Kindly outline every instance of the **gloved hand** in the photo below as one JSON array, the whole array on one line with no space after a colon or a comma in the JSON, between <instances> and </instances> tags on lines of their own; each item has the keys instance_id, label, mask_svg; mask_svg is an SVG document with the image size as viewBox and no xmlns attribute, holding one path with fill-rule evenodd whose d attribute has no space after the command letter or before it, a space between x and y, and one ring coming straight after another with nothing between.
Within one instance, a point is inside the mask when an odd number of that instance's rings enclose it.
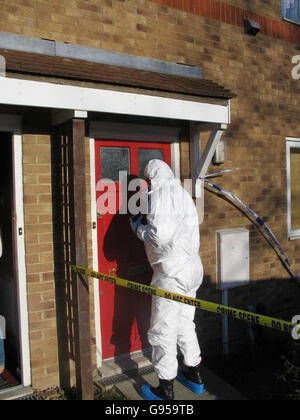
<instances>
[{"instance_id":1,"label":"gloved hand","mask_svg":"<svg viewBox=\"0 0 300 420\"><path fill-rule=\"evenodd\" d=\"M142 223L143 219L144 216L141 214L137 215L136 215L130 218L130 224L131 228L135 234L136 234L139 227Z\"/></svg>"}]
</instances>

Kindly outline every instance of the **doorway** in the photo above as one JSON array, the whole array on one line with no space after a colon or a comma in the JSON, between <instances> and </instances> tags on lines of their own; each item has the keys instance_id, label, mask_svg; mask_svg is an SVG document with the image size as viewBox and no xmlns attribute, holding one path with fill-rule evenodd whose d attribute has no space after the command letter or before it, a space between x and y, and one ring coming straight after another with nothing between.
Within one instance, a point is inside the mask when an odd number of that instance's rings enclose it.
<instances>
[{"instance_id":1,"label":"doorway","mask_svg":"<svg viewBox=\"0 0 300 420\"><path fill-rule=\"evenodd\" d=\"M152 276L152 271L146 256L143 243L132 232L129 223L130 214L123 211L129 197L130 193L126 197L126 202L122 199L124 178L119 178L120 171L128 173L126 182L139 178L143 178L144 167L152 159L160 159L171 165L171 147L170 143L102 140L95 140L96 199L99 200L104 190L107 196L107 190L114 184L113 192L116 196L115 200L116 206L114 214L98 214L97 225L99 271L144 284L150 284ZM131 290L116 287L112 284L100 281L100 312L101 324L102 356L104 360L149 348L147 333L150 321L151 305L151 297Z\"/></svg>"},{"instance_id":2,"label":"doorway","mask_svg":"<svg viewBox=\"0 0 300 420\"><path fill-rule=\"evenodd\" d=\"M12 135L9 133L0 132L0 202L0 226L2 241L2 255L0 259L0 315L4 317L6 321L6 338L4 341L5 363L5 371L0 377L0 391L13 386L19 385L22 381L21 374L20 339L18 306L18 298L16 249L15 214L14 191L13 152Z\"/></svg>"}]
</instances>

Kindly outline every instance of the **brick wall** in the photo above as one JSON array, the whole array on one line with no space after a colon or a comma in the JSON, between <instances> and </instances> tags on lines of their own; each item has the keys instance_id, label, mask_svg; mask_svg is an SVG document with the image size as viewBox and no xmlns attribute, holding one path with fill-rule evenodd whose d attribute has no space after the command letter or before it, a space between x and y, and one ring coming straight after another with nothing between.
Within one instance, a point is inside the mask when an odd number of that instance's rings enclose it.
<instances>
[{"instance_id":1,"label":"brick wall","mask_svg":"<svg viewBox=\"0 0 300 420\"><path fill-rule=\"evenodd\" d=\"M176 60L186 62L187 58L184 50L193 50L195 54L200 48L192 48L191 43L197 44L197 39L202 40L202 34L198 25L185 25L186 19L189 21L193 12L200 16L218 19L225 23L242 26L244 17L256 19L261 23L263 32L269 35L283 39L289 39L299 44L299 32L297 27L288 23L281 22L281 0L275 0L268 2L258 0L249 2L238 0L224 1L208 0L38 0L0 0L0 31L11 32L28 36L85 45L92 47L107 49L165 59L172 61L176 56ZM178 48L184 51L180 54L173 55L170 51ZM164 41L169 38L168 44Z\"/></svg>"},{"instance_id":2,"label":"brick wall","mask_svg":"<svg viewBox=\"0 0 300 420\"><path fill-rule=\"evenodd\" d=\"M174 7L148 0L93 0L88 1L50 0L0 1L0 30L79 44L203 67L205 77L221 83L239 95L232 102L232 123L224 137L228 146L228 160L222 168L241 167L240 171L218 180L219 184L238 195L266 220L283 245L296 269L300 270L299 243L287 241L285 136L300 137L299 116L299 97L300 83L291 78L291 57L300 54L299 42L286 42L283 36L267 36L261 32L256 38L245 36L241 27L177 9L187 2L170 2ZM55 382L57 378L56 332L51 231L51 203L49 143L48 136L24 136L24 165L27 269L28 275L31 346L34 383L40 386ZM216 253L215 230L245 226L250 230L251 244L251 286L232 293L230 303L247 308L248 304L267 302L269 314L288 317L296 312L290 296L297 296L297 292L273 250L255 227L234 206L206 191L205 221L201 228L202 243L201 252L206 274L205 283L201 291L201 297L220 302L221 296L216 289ZM220 349L221 319L209 314L200 314L198 320L199 333L206 349ZM255 12L279 21L279 2L248 2L233 0L225 3L241 7L247 2L248 9L257 3ZM189 176L189 145L185 140L181 146L181 159L182 175ZM232 334L247 333L245 324Z\"/></svg>"},{"instance_id":3,"label":"brick wall","mask_svg":"<svg viewBox=\"0 0 300 420\"><path fill-rule=\"evenodd\" d=\"M52 224L51 165L50 136L24 135L23 140L24 196L26 256L28 291L29 325L32 375L32 386L42 387L58 383L58 365L56 319L54 279L53 246Z\"/></svg>"},{"instance_id":4,"label":"brick wall","mask_svg":"<svg viewBox=\"0 0 300 420\"><path fill-rule=\"evenodd\" d=\"M280 0L265 2L259 0L248 2L241 0L221 1L211 0L77 0L1 0L0 5L0 31L17 33L28 36L78 44L159 58L166 58L162 50L171 58L166 42L173 48L190 41L196 36L192 26L181 29L182 19L189 18L186 12L194 12L201 16L219 19L224 23L230 23L241 26L245 17L256 19L261 23L263 32L273 36L299 43L299 32L297 27L288 23L281 22L281 4ZM178 29L175 37L170 36L174 24Z\"/></svg>"},{"instance_id":5,"label":"brick wall","mask_svg":"<svg viewBox=\"0 0 300 420\"><path fill-rule=\"evenodd\" d=\"M85 138L85 143L86 165L86 195L87 217L87 233L88 255L88 267L93 269L93 260L92 237L92 230L91 199L91 182L90 161L89 138ZM94 279L90 279L89 283L90 291L90 302L91 324L91 334L92 362L95 369L96 367L96 333L95 329L96 327L95 323L100 321L95 319L94 310L95 312L94 303Z\"/></svg>"}]
</instances>

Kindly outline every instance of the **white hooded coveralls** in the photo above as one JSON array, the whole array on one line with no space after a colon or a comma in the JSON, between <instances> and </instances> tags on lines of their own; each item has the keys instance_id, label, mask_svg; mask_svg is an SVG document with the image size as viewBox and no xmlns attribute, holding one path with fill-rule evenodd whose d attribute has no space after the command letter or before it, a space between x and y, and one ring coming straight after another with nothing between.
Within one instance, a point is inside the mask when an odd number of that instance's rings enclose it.
<instances>
[{"instance_id":1,"label":"white hooded coveralls","mask_svg":"<svg viewBox=\"0 0 300 420\"><path fill-rule=\"evenodd\" d=\"M154 272L152 286L191 297L196 297L196 293L203 280L203 268L199 254L200 241L199 234L199 226L197 210L189 193L183 189L179 181L175 179L172 170L165 162L156 159L149 162L145 169L144 177L151 181L149 214L147 216L147 225L140 225L137 231L137 236L144 242L148 259ZM183 354L185 366L197 366L201 361L201 353L194 325L195 308L191 306L159 297L152 296L152 311L150 328L148 332L148 338L152 348L152 361L159 378L166 380L173 380L177 375L178 368L177 353L177 344Z\"/></svg>"}]
</instances>

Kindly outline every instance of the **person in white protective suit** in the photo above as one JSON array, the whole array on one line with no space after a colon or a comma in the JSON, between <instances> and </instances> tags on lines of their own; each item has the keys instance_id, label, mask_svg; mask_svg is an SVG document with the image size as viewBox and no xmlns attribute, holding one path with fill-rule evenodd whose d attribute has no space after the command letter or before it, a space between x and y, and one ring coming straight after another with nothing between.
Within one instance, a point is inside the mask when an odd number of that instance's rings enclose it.
<instances>
[{"instance_id":1,"label":"person in white protective suit","mask_svg":"<svg viewBox=\"0 0 300 420\"><path fill-rule=\"evenodd\" d=\"M180 181L176 180L171 169L164 161L154 159L145 167L144 177L151 182L151 187L148 193L149 211L147 218L147 224L142 224L142 216L131 221L131 227L138 237L144 242L148 259L154 272L152 282L152 286L194 298L203 280L203 268L199 253L200 244L198 214L192 198L188 192L182 188ZM204 386L200 374L201 353L194 325L195 308L191 306L159 297L153 296L151 321L148 338L152 348L152 361L159 380L159 385L156 389L147 385L142 387L141 392L145 399L154 400L174 400L173 382L176 378L195 393L200 394L204 393ZM186 369L178 372L177 345L183 356Z\"/></svg>"}]
</instances>

